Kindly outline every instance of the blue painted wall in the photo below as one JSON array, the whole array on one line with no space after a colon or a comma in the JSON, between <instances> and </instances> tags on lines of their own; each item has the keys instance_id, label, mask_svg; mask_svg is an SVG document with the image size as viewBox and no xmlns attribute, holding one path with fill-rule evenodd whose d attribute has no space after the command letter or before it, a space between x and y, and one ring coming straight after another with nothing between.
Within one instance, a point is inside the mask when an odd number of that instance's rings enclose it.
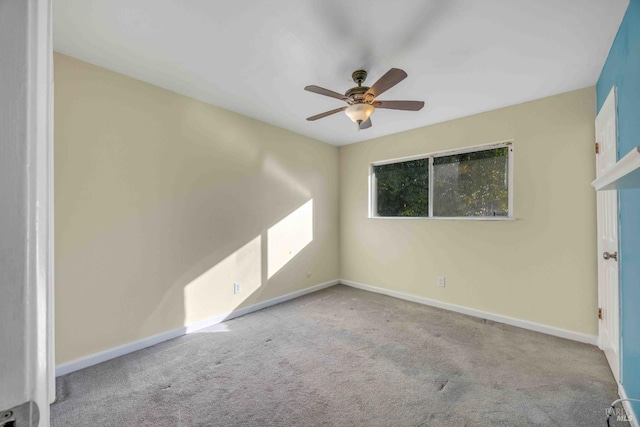
<instances>
[{"instance_id":1,"label":"blue painted wall","mask_svg":"<svg viewBox=\"0 0 640 427\"><path fill-rule=\"evenodd\" d=\"M622 382L628 397L640 399L640 189L619 191L620 209L620 285L621 307L621 328ZM597 94L597 107L599 111L613 85L618 87L618 159L624 156L634 147L640 145L640 0L631 0L624 18L596 86ZM640 417L640 404L634 404L634 412Z\"/></svg>"}]
</instances>

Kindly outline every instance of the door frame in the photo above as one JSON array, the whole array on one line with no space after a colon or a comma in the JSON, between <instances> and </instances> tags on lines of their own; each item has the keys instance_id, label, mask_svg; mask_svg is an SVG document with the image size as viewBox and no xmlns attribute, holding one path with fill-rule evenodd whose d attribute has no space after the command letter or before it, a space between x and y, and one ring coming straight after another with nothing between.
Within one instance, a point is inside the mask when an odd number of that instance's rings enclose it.
<instances>
[{"instance_id":1,"label":"door frame","mask_svg":"<svg viewBox=\"0 0 640 427\"><path fill-rule=\"evenodd\" d=\"M55 384L53 329L53 163L52 104L53 94L52 71L52 0L2 0L0 4L0 50L4 58L0 63L0 167L0 217L4 219L0 223L0 278L3 298L0 298L0 335L11 344L0 347L0 411L31 402L36 404L39 414L39 426L49 426L49 404L54 400ZM32 405L24 414L25 422L38 416Z\"/></svg>"}]
</instances>

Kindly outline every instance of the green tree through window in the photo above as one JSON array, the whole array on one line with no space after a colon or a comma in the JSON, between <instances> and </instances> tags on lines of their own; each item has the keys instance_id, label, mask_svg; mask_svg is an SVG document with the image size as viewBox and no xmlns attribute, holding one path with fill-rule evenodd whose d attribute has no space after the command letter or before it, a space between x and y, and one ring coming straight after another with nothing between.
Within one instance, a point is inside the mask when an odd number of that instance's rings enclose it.
<instances>
[{"instance_id":1,"label":"green tree through window","mask_svg":"<svg viewBox=\"0 0 640 427\"><path fill-rule=\"evenodd\" d=\"M429 216L428 196L429 158L404 162L374 166L374 171L377 182L377 212L378 216L397 217L414 217Z\"/></svg>"},{"instance_id":2,"label":"green tree through window","mask_svg":"<svg viewBox=\"0 0 640 427\"><path fill-rule=\"evenodd\" d=\"M375 177L375 203L374 210L379 217L429 217L429 202L433 204L432 211L434 217L507 217L509 213L509 146L496 148L482 149L470 152L448 154L437 154L432 156L432 169L433 182L429 182L430 157L415 160L372 166Z\"/></svg>"},{"instance_id":3,"label":"green tree through window","mask_svg":"<svg viewBox=\"0 0 640 427\"><path fill-rule=\"evenodd\" d=\"M433 215L441 217L496 216L508 216L508 147L433 158L434 173L433 193L434 203Z\"/></svg>"}]
</instances>

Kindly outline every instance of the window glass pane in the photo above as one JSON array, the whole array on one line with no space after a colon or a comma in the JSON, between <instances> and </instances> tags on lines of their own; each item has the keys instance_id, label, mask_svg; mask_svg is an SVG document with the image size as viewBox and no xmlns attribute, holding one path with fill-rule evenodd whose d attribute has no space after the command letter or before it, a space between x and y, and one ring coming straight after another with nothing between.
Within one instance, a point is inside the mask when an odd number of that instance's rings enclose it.
<instances>
[{"instance_id":1,"label":"window glass pane","mask_svg":"<svg viewBox=\"0 0 640 427\"><path fill-rule=\"evenodd\" d=\"M448 217L475 216L485 217L492 216L508 216L508 147L433 158L434 175L433 202L434 216Z\"/></svg>"},{"instance_id":2,"label":"window glass pane","mask_svg":"<svg viewBox=\"0 0 640 427\"><path fill-rule=\"evenodd\" d=\"M378 216L395 217L429 217L428 194L429 168L429 158L397 163L374 166L373 170L377 184L377 201L376 212Z\"/></svg>"}]
</instances>

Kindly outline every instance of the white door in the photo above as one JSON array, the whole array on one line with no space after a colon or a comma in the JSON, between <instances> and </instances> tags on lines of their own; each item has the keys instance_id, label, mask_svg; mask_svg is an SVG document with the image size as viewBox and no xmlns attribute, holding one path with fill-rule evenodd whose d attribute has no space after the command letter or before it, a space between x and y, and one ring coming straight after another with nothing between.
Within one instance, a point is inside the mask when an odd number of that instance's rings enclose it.
<instances>
[{"instance_id":1,"label":"white door","mask_svg":"<svg viewBox=\"0 0 640 427\"><path fill-rule=\"evenodd\" d=\"M597 191L598 266L598 282L599 308L602 317L599 323L599 346L604 352L611 368L616 381L620 382L621 374L621 368L619 352L619 310L618 241L618 190ZM609 94L596 119L596 138L599 148L599 152L596 156L596 174L598 178L606 170L616 163L617 142L616 91L614 86Z\"/></svg>"},{"instance_id":2,"label":"white door","mask_svg":"<svg viewBox=\"0 0 640 427\"><path fill-rule=\"evenodd\" d=\"M52 171L51 118L51 28L50 24L51 0L0 0L0 272L0 425L33 426L49 426L49 412L53 374L50 310L52 306L51 183Z\"/></svg>"}]
</instances>

